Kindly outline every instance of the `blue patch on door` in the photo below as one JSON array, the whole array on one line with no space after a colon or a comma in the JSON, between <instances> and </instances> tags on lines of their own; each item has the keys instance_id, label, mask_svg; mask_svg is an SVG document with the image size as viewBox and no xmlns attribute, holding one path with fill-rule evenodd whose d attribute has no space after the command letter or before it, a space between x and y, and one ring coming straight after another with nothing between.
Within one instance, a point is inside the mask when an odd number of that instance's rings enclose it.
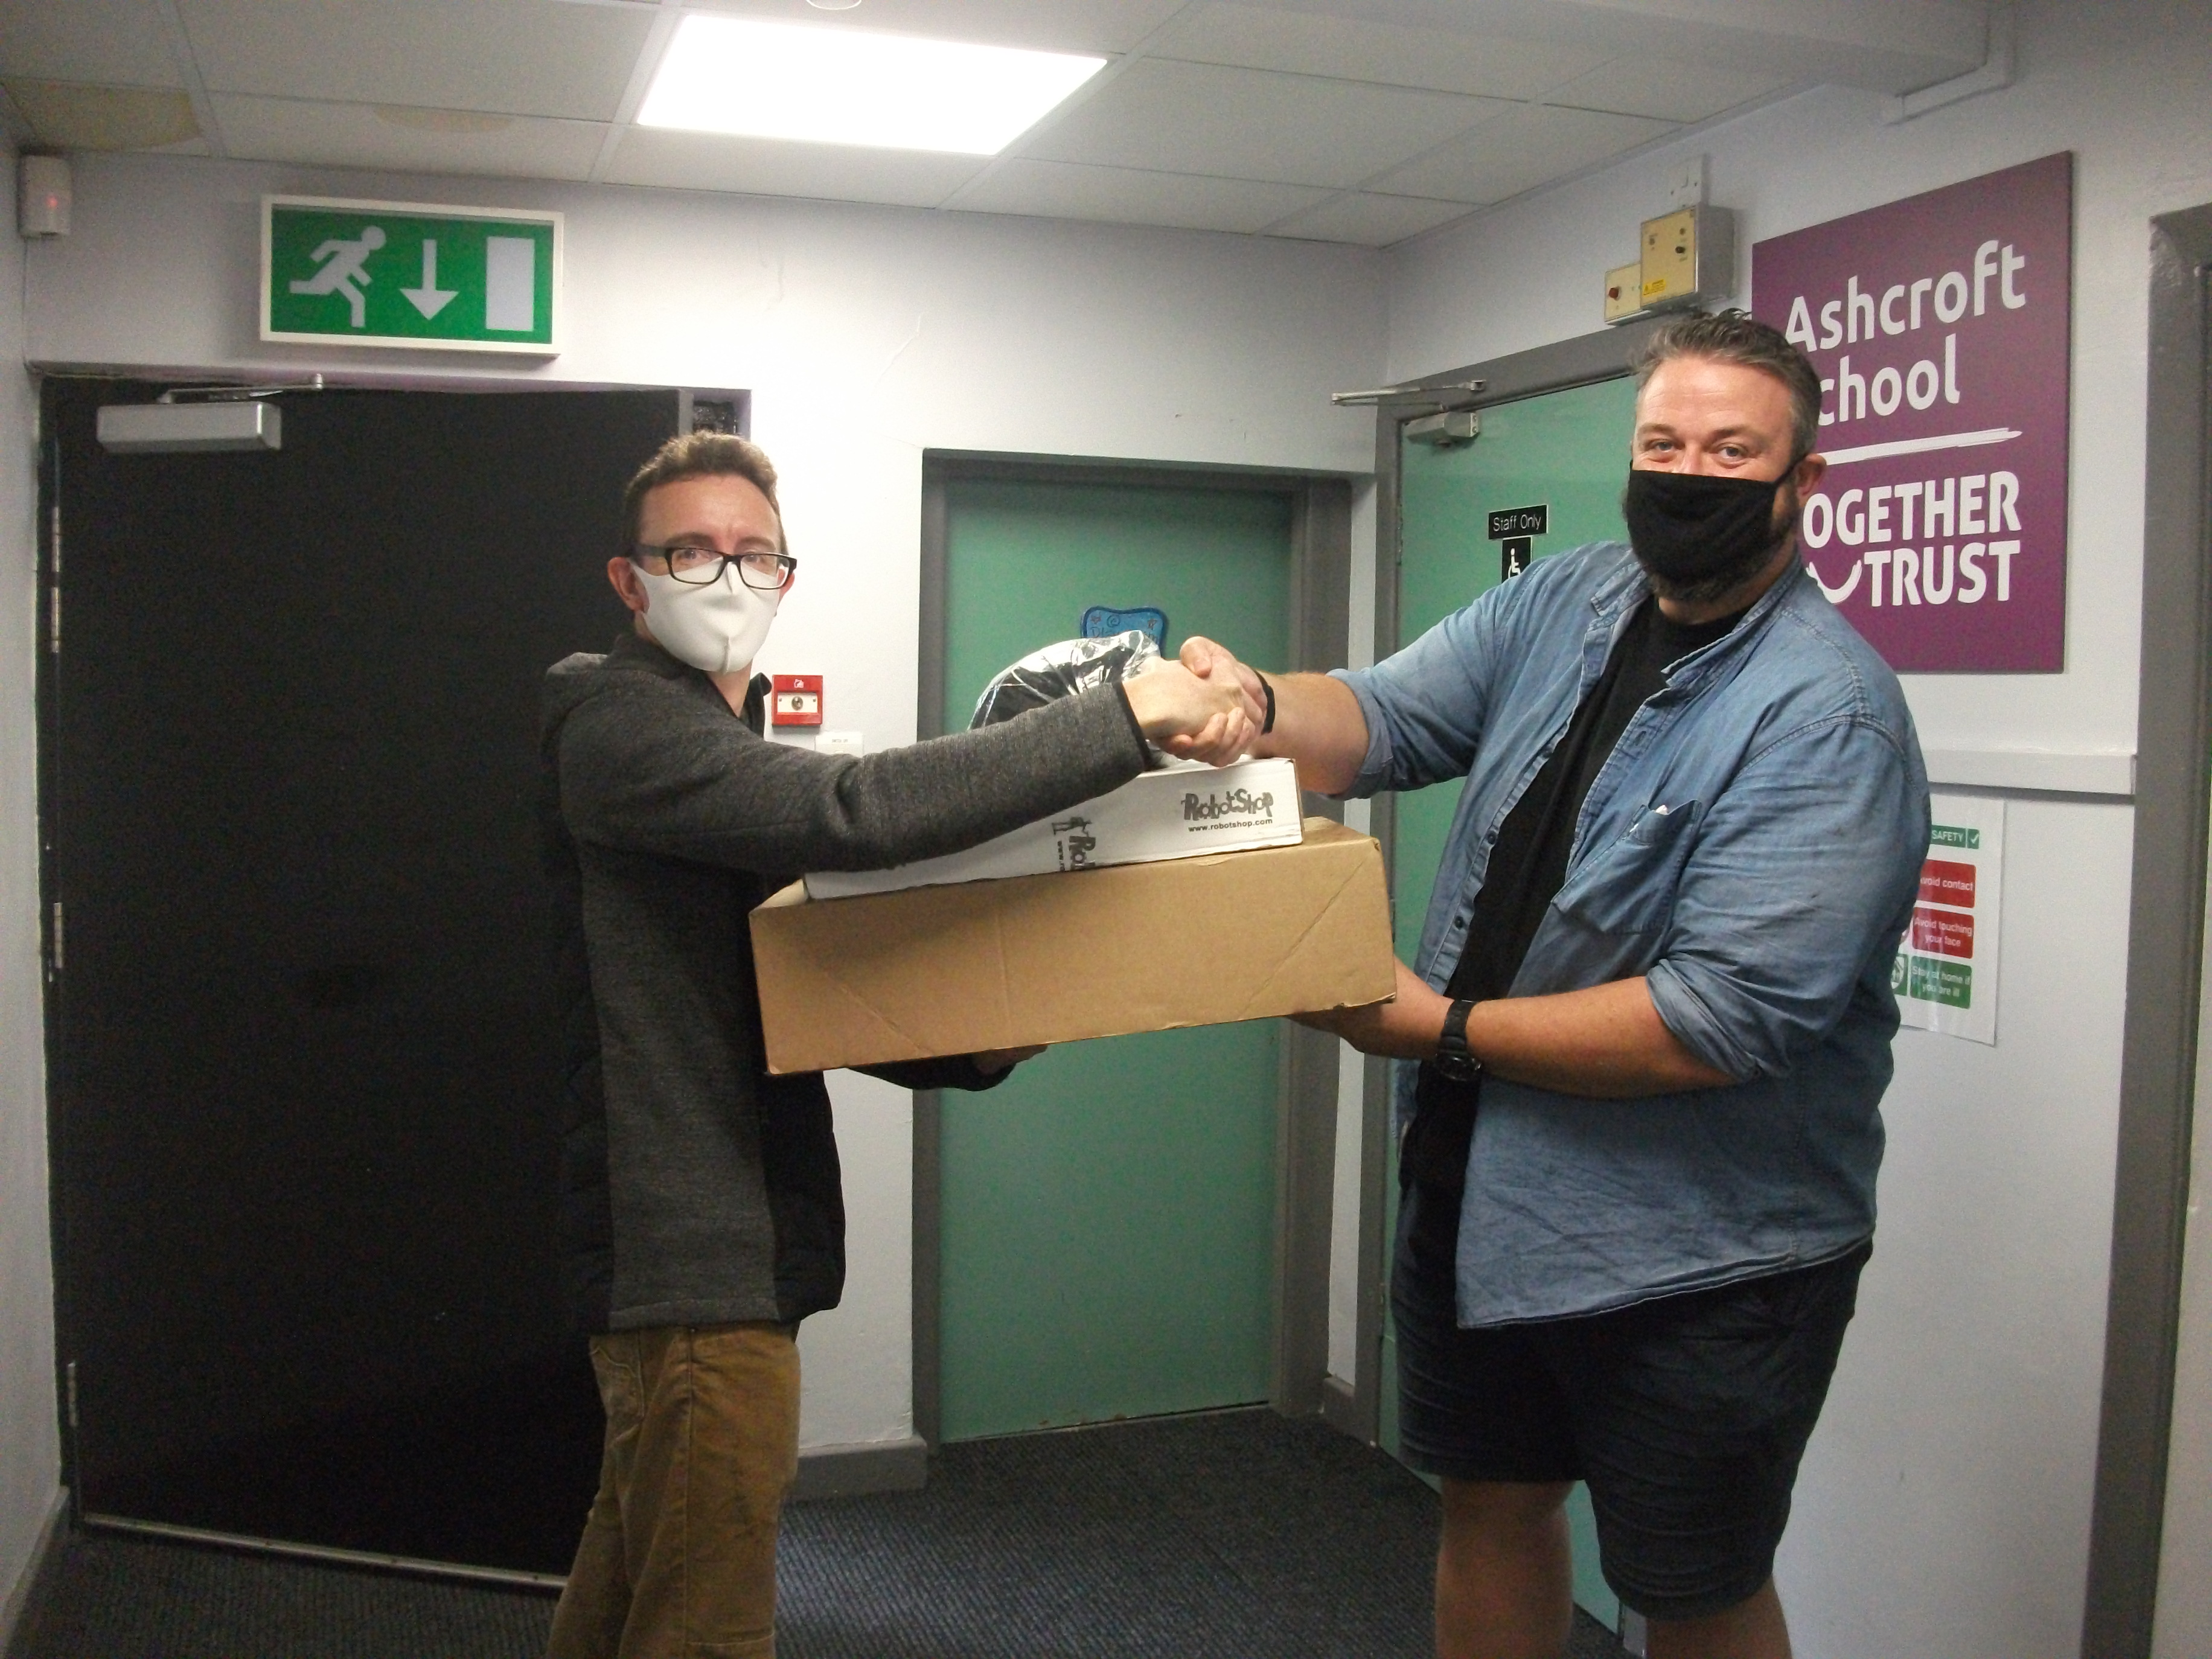
<instances>
[{"instance_id":1,"label":"blue patch on door","mask_svg":"<svg viewBox=\"0 0 2212 1659\"><path fill-rule=\"evenodd\" d=\"M1105 638L1133 629L1146 633L1156 646L1164 652L1169 620L1165 612L1157 607L1114 608L1094 605L1084 613L1081 624L1081 638Z\"/></svg>"}]
</instances>

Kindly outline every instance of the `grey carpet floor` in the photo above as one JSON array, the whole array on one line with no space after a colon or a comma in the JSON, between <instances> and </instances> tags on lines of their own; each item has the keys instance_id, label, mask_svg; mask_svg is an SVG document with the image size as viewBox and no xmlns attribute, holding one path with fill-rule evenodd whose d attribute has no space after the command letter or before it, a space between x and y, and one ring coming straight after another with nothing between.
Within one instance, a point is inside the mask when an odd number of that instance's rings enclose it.
<instances>
[{"instance_id":1,"label":"grey carpet floor","mask_svg":"<svg viewBox=\"0 0 2212 1659\"><path fill-rule=\"evenodd\" d=\"M787 1510L781 1565L782 1659L1418 1659L1430 1652L1429 1601L1437 1500L1395 1462L1324 1427L1255 1410L951 1445L935 1458L926 1491L804 1504ZM532 1659L541 1653L552 1605L548 1596L314 1565L106 1534L73 1537L9 1659ZM1580 1613L1570 1659L1621 1659L1613 1638Z\"/></svg>"}]
</instances>

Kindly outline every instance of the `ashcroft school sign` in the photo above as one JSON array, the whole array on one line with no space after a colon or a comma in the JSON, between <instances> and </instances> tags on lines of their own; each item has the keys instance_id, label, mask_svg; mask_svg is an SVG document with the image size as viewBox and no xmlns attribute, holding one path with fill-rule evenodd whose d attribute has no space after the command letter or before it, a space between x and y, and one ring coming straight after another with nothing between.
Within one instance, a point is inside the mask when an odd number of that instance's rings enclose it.
<instances>
[{"instance_id":1,"label":"ashcroft school sign","mask_svg":"<svg viewBox=\"0 0 2212 1659\"><path fill-rule=\"evenodd\" d=\"M557 213L274 196L263 198L259 337L274 341L556 355L563 222Z\"/></svg>"},{"instance_id":2,"label":"ashcroft school sign","mask_svg":"<svg viewBox=\"0 0 2212 1659\"><path fill-rule=\"evenodd\" d=\"M1901 672L2057 672L2063 669L2067 548L2072 155L2063 153L1754 245L1753 313L1783 329L1817 364L1824 395L1820 446L1831 470L1806 506L1801 531L1807 562L1829 597L1893 667Z\"/></svg>"}]
</instances>

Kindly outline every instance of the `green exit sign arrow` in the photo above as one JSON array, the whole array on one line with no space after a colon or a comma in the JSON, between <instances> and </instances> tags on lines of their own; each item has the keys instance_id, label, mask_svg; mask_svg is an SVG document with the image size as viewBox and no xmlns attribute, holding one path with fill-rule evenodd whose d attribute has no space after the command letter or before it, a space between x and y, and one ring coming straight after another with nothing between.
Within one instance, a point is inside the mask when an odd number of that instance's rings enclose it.
<instances>
[{"instance_id":1,"label":"green exit sign arrow","mask_svg":"<svg viewBox=\"0 0 2212 1659\"><path fill-rule=\"evenodd\" d=\"M273 341L556 355L562 223L559 213L278 196L263 198L259 337Z\"/></svg>"}]
</instances>

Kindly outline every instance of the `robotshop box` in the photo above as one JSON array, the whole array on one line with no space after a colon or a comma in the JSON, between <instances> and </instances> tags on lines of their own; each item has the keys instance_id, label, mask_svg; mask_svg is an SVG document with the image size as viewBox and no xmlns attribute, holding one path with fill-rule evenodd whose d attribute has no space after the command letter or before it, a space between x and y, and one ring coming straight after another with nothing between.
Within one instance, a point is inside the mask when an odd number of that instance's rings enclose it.
<instances>
[{"instance_id":1,"label":"robotshop box","mask_svg":"<svg viewBox=\"0 0 2212 1659\"><path fill-rule=\"evenodd\" d=\"M750 917L770 1072L781 1074L1267 1018L1386 1000L1395 990L1393 945L1380 849L1371 839L1326 819L1307 819L1297 844L817 900L796 882L759 906Z\"/></svg>"},{"instance_id":2,"label":"robotshop box","mask_svg":"<svg viewBox=\"0 0 2212 1659\"><path fill-rule=\"evenodd\" d=\"M1242 760L1219 768L1189 762L1145 773L1117 789L959 853L880 871L816 872L805 878L807 896L819 901L913 887L1083 870L1261 847L1295 844L1302 838L1295 763L1284 758Z\"/></svg>"}]
</instances>

